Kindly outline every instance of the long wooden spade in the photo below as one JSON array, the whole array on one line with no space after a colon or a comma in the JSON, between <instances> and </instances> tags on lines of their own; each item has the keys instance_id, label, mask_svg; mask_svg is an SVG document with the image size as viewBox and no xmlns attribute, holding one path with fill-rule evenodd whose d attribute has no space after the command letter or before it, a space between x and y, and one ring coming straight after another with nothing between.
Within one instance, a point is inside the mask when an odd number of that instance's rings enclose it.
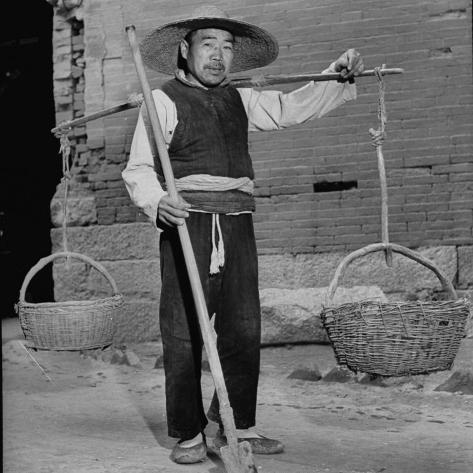
<instances>
[{"instance_id":1,"label":"long wooden spade","mask_svg":"<svg viewBox=\"0 0 473 473\"><path fill-rule=\"evenodd\" d=\"M227 440L227 446L220 448L221 457L228 473L258 473L253 458L250 444L246 442L238 442L234 419L216 346L216 336L211 326L203 291L194 254L186 224L178 226L178 233L182 247L204 345L207 355L219 402L220 414ZM178 198L173 172L161 128L157 111L149 83L147 79L136 37L134 25L128 25L126 30L134 61L141 86L152 130L159 156L169 195L174 199Z\"/></svg>"}]
</instances>

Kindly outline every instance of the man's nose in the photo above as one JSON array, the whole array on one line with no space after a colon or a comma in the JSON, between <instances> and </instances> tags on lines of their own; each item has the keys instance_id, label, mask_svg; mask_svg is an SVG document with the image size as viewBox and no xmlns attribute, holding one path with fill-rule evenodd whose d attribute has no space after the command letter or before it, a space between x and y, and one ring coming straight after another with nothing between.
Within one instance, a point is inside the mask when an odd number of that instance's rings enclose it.
<instances>
[{"instance_id":1,"label":"man's nose","mask_svg":"<svg viewBox=\"0 0 473 473\"><path fill-rule=\"evenodd\" d=\"M213 49L211 57L212 59L220 61L222 60L223 56L222 48L219 46L215 46Z\"/></svg>"}]
</instances>

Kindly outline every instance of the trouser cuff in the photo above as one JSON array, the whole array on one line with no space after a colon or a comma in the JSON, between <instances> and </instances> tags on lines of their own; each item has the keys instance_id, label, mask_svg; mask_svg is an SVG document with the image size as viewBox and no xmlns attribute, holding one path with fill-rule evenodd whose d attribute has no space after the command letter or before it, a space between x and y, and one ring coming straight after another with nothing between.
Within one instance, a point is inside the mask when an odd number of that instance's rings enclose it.
<instances>
[{"instance_id":1,"label":"trouser cuff","mask_svg":"<svg viewBox=\"0 0 473 473\"><path fill-rule=\"evenodd\" d=\"M207 424L206 422L200 429L188 430L181 430L168 427L168 436L174 438L176 438L180 440L189 440L193 438L200 433L204 433L203 432Z\"/></svg>"}]
</instances>

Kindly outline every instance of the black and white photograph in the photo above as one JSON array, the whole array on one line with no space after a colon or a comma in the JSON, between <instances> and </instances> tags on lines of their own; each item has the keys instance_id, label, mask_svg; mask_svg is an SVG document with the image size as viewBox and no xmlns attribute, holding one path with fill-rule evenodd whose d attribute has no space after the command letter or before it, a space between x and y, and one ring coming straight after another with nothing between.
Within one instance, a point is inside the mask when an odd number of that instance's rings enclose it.
<instances>
[{"instance_id":1,"label":"black and white photograph","mask_svg":"<svg viewBox=\"0 0 473 473\"><path fill-rule=\"evenodd\" d=\"M3 472L14 473L473 473L473 106L472 1L466 0L219 0L10 0L2 3L0 41L0 106L2 121L0 227Z\"/></svg>"}]
</instances>

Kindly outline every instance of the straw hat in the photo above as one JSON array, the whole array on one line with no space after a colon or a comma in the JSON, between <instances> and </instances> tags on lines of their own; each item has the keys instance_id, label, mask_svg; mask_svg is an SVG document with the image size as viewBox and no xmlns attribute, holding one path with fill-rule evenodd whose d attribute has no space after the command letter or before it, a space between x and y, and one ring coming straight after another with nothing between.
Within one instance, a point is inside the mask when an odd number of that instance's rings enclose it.
<instances>
[{"instance_id":1,"label":"straw hat","mask_svg":"<svg viewBox=\"0 0 473 473\"><path fill-rule=\"evenodd\" d=\"M147 35L140 44L140 48L144 63L150 68L163 73L173 74L178 66L178 53L180 41L190 32L198 29L213 28L226 30L234 34L234 56L231 71L237 72L265 66L275 60L278 54L278 43L272 35L263 29L242 21L230 19L224 11L214 6L204 6L195 10L189 18L169 23L156 29Z\"/></svg>"}]
</instances>

